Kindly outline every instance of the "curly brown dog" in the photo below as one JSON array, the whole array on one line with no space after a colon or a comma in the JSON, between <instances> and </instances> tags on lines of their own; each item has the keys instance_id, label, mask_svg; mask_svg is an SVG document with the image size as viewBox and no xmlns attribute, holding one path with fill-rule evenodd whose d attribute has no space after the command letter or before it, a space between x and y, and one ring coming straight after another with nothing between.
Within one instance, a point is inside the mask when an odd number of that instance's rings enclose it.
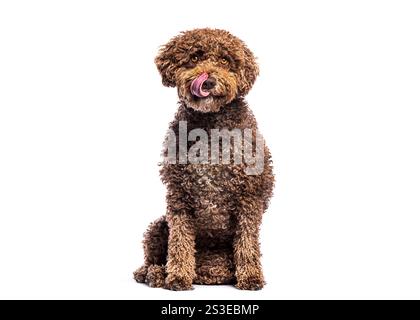
<instances>
[{"instance_id":1,"label":"curly brown dog","mask_svg":"<svg viewBox=\"0 0 420 320\"><path fill-rule=\"evenodd\" d=\"M134 272L135 281L154 287L163 287L173 290L183 290L192 289L192 284L235 284L238 289L258 290L264 286L264 280L260 259L259 230L263 213L267 209L272 193L274 180L269 150L262 141L262 146L257 144L257 126L255 118L243 98L250 90L258 74L258 66L252 53L243 42L226 31L206 28L184 32L170 40L160 51L155 61L165 86L177 87L180 100L178 110L169 128L175 134L178 144L175 163L163 162L160 173L162 180L167 187L167 211L165 215L150 225L144 237L145 264ZM181 123L186 123L188 135L200 128L210 135L214 129L240 130L251 129L251 140L244 137L244 145L251 145L252 155L262 150L263 158L261 170L253 174L247 173L247 164L238 162L231 157L226 161L216 164L203 161L196 163L181 162ZM217 152L226 149L226 145L217 139ZM166 137L164 156L168 156L168 136ZM197 139L188 139L187 146L191 147ZM231 152L235 148L230 141L227 147ZM223 156L217 153L216 160L221 160ZM210 150L204 149L204 153L209 156Z\"/></svg>"}]
</instances>

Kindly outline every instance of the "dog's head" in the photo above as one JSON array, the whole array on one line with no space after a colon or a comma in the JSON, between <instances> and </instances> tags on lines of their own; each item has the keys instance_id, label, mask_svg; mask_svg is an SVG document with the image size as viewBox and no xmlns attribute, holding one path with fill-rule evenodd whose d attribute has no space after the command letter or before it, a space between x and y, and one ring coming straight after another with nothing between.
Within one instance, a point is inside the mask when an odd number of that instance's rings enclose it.
<instances>
[{"instance_id":1,"label":"dog's head","mask_svg":"<svg viewBox=\"0 0 420 320\"><path fill-rule=\"evenodd\" d=\"M252 53L241 40L224 30L204 28L187 31L175 37L162 47L155 61L162 78L162 83L166 86L177 87L180 99L189 107L202 112L218 112L222 106L227 104L236 98L247 94L255 81L258 74L258 66Z\"/></svg>"}]
</instances>

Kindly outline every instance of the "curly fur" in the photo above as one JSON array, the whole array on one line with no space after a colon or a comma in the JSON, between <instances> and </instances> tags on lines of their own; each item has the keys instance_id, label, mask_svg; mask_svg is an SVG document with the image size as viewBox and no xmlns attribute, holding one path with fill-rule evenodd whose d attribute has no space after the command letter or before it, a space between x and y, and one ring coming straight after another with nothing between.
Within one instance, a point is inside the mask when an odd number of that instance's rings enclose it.
<instances>
[{"instance_id":1,"label":"curly fur","mask_svg":"<svg viewBox=\"0 0 420 320\"><path fill-rule=\"evenodd\" d=\"M163 163L160 172L162 180L167 188L167 214L151 224L145 234L143 243L144 247L145 264L133 273L136 282L147 283L152 287L163 287L173 290L184 290L191 289L193 284L235 284L238 289L258 290L264 286L264 280L260 260L259 229L263 213L267 209L272 193L274 178L272 171L271 158L268 148L264 145L264 167L261 175L248 175L244 172L245 164L173 164ZM198 128L204 129L210 134L211 129L241 129L252 128L255 136L258 124L243 97L249 92L258 74L258 66L253 55L243 42L226 31L215 29L196 29L191 31L184 32L170 40L160 51L155 61L164 85L178 88L179 108L169 128L177 132L180 121L188 121L188 131ZM203 72L210 74L216 81L216 85L211 91L211 96L204 99L194 98L189 89L192 81Z\"/></svg>"}]
</instances>

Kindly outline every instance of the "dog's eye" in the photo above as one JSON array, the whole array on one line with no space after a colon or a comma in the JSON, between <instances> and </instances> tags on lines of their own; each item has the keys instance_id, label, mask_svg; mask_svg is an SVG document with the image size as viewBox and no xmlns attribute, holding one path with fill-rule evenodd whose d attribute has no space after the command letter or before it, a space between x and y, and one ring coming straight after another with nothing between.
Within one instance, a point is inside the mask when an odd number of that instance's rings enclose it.
<instances>
[{"instance_id":1,"label":"dog's eye","mask_svg":"<svg viewBox=\"0 0 420 320\"><path fill-rule=\"evenodd\" d=\"M191 62L196 63L198 61L198 57L194 55L194 56L191 57Z\"/></svg>"},{"instance_id":2,"label":"dog's eye","mask_svg":"<svg viewBox=\"0 0 420 320\"><path fill-rule=\"evenodd\" d=\"M224 58L221 58L220 62L222 63L220 64L227 65L229 63L228 59Z\"/></svg>"}]
</instances>

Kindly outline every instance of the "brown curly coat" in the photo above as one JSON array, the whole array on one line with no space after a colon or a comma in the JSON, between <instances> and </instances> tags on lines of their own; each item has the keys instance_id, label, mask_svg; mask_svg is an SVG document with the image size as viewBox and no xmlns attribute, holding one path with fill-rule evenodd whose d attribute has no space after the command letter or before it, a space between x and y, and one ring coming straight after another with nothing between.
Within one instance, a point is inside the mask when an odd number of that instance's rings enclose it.
<instances>
[{"instance_id":1,"label":"brown curly coat","mask_svg":"<svg viewBox=\"0 0 420 320\"><path fill-rule=\"evenodd\" d=\"M237 288L254 290L263 288L264 280L260 260L259 229L263 213L267 209L272 193L274 179L271 163L271 158L268 148L264 145L264 167L261 175L248 175L244 172L245 164L173 164L163 163L160 176L167 187L167 213L149 226L143 240L145 260L144 265L133 273L136 282L147 283L152 287L163 287L174 290L192 289L192 284L235 284ZM257 127L256 120L243 98L249 92L258 74L258 67L252 53L243 42L226 31L206 28L184 32L169 41L160 51L155 61L162 78L163 85L177 87L180 99L179 108L170 127L175 133L179 129L179 121L187 121L188 132L196 128L205 129L209 134L211 129L252 128L255 134ZM190 91L191 82L203 72L210 74L216 83L209 98L201 99L193 96Z\"/></svg>"}]
</instances>

